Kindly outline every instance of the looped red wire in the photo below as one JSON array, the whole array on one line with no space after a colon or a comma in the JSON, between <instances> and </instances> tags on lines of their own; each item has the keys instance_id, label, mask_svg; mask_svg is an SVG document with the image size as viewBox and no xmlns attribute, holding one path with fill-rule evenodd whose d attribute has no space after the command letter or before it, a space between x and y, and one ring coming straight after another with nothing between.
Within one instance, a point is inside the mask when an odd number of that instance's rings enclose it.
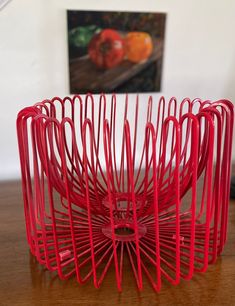
<instances>
[{"instance_id":1,"label":"looped red wire","mask_svg":"<svg viewBox=\"0 0 235 306\"><path fill-rule=\"evenodd\" d=\"M89 93L87 95L61 98L57 97L37 103L20 111L17 118L17 130L22 178L22 185L27 238L31 251L40 263L45 265L49 270L57 271L60 278L66 279L75 274L80 285L93 278L95 287L99 287L112 264L115 269L117 288L121 292L124 273L124 256L128 257L137 286L141 290L143 286L143 275L145 275L156 291L160 290L163 277L174 285L179 283L181 278L191 279L194 273L206 271L209 263L214 263L226 243L233 122L234 118L232 102L225 100L215 101L184 98L180 104L174 96L167 102L163 96L156 102L154 96L149 96L144 106L140 103L141 97L137 95L133 104L130 96L125 95L125 102L120 112L121 96L101 94L97 97Z\"/></svg>"}]
</instances>

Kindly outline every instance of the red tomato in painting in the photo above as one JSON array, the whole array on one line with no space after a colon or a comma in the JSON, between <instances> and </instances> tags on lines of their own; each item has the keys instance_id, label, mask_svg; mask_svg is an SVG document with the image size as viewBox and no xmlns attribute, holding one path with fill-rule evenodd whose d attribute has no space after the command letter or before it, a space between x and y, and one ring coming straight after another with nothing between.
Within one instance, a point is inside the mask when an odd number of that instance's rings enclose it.
<instances>
[{"instance_id":1,"label":"red tomato in painting","mask_svg":"<svg viewBox=\"0 0 235 306\"><path fill-rule=\"evenodd\" d=\"M110 29L105 29L100 32L93 37L90 42L88 48L88 52L91 60L97 67L102 69L111 68L116 66L123 60L124 54L124 46L123 41L120 35L117 31Z\"/></svg>"}]
</instances>

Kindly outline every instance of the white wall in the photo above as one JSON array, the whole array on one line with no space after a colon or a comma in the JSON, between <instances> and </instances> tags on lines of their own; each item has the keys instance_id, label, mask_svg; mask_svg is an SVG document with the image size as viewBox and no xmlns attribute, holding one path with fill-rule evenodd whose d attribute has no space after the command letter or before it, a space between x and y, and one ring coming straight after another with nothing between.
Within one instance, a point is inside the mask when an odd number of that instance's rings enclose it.
<instances>
[{"instance_id":1,"label":"white wall","mask_svg":"<svg viewBox=\"0 0 235 306\"><path fill-rule=\"evenodd\" d=\"M84 1L72 0L12 0L0 13L0 100L1 104L0 117L0 179L9 179L19 177L19 164L15 125L16 114L20 109L44 98L49 98L56 95L63 96L68 95L68 77L66 27L66 9L128 10L141 11L160 11L168 13L167 22L162 93L168 97L173 95L179 98L187 96L192 98L197 97L214 99L227 98L235 102L235 40L234 36L235 22L235 0L229 0L157 0L132 0L118 1L98 0L88 0ZM235 151L232 157L235 161Z\"/></svg>"}]
</instances>

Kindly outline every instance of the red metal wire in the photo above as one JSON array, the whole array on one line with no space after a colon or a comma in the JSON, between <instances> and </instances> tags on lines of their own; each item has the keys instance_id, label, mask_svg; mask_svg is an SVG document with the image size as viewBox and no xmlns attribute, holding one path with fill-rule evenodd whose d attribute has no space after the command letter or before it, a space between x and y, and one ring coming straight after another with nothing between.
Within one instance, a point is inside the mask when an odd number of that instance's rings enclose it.
<instances>
[{"instance_id":1,"label":"red metal wire","mask_svg":"<svg viewBox=\"0 0 235 306\"><path fill-rule=\"evenodd\" d=\"M146 106L146 116L141 107L138 94L134 105L126 94L122 121L116 105L121 96L99 94L99 102L95 102L93 94L45 100L19 112L17 120L17 128L22 177L22 184L27 238L32 254L51 271L56 270L61 279L66 279L75 274L79 283L84 283L92 278L96 288L100 286L111 265L114 265L118 290L122 291L123 267L126 254L130 262L137 286L141 291L143 284L143 275L147 277L155 290L160 291L162 279L166 279L174 285L178 284L181 278L191 279L195 271L205 272L209 263L214 262L223 249L226 240L228 212L232 137L234 116L232 103L226 100L220 100L215 102L185 99L179 104L175 98L171 98L168 103L163 96L155 103L151 95Z\"/></svg>"}]
</instances>

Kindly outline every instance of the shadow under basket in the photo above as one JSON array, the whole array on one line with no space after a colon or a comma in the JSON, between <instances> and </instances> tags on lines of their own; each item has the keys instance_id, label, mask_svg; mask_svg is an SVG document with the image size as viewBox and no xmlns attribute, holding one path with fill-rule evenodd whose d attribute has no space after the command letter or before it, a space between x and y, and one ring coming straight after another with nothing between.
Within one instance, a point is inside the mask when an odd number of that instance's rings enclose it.
<instances>
[{"instance_id":1,"label":"shadow under basket","mask_svg":"<svg viewBox=\"0 0 235 306\"><path fill-rule=\"evenodd\" d=\"M154 290L159 291L164 279L175 285L182 279L191 279L195 272L205 272L209 263L214 263L217 257L222 251L226 240L230 182L230 173L233 121L233 104L225 99L216 102L185 99L179 103L174 97L168 101L163 97L155 101L152 96L125 95L88 95L45 100L19 112L17 120L17 128L22 177L22 184L27 238L32 254L51 271L57 271L60 278L64 280L76 275L78 283L82 284L92 279L95 287L99 287L107 274L114 270L118 290L122 291L122 285L128 263L138 288L142 290L144 277L148 279Z\"/></svg>"}]
</instances>

